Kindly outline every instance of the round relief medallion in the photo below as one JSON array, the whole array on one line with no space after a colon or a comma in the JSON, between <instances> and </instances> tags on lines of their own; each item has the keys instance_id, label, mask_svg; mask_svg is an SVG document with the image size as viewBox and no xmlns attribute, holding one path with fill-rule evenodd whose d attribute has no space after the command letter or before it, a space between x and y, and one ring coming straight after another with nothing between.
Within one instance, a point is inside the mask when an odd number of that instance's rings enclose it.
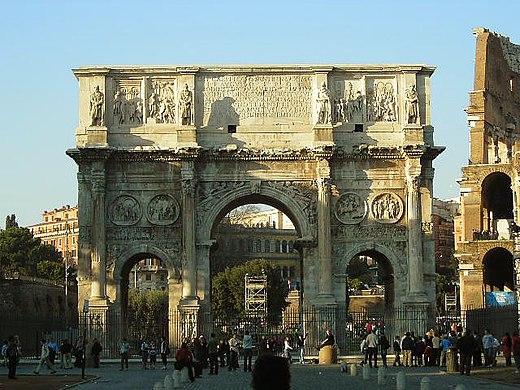
<instances>
[{"instance_id":1,"label":"round relief medallion","mask_svg":"<svg viewBox=\"0 0 520 390\"><path fill-rule=\"evenodd\" d=\"M109 214L110 219L115 225L124 226L129 226L133 225L138 222L141 217L141 207L139 203L136 199L131 196L127 195L121 195L115 199L112 203Z\"/></svg>"},{"instance_id":2,"label":"round relief medallion","mask_svg":"<svg viewBox=\"0 0 520 390\"><path fill-rule=\"evenodd\" d=\"M352 192L348 192L341 195L336 203L334 211L336 217L341 223L346 224L355 224L361 222L364 218L367 212L367 207L366 202L357 194Z\"/></svg>"},{"instance_id":3,"label":"round relief medallion","mask_svg":"<svg viewBox=\"0 0 520 390\"><path fill-rule=\"evenodd\" d=\"M394 223L398 221L401 217L403 213L404 209L403 203L400 197L393 193L385 193L375 196L372 201L371 208L372 215L377 222L384 223Z\"/></svg>"},{"instance_id":4,"label":"round relief medallion","mask_svg":"<svg viewBox=\"0 0 520 390\"><path fill-rule=\"evenodd\" d=\"M147 208L147 217L150 223L158 225L167 225L172 224L178 219L180 212L180 208L179 204L176 199L172 196L167 194L161 194L153 197L150 201Z\"/></svg>"}]
</instances>

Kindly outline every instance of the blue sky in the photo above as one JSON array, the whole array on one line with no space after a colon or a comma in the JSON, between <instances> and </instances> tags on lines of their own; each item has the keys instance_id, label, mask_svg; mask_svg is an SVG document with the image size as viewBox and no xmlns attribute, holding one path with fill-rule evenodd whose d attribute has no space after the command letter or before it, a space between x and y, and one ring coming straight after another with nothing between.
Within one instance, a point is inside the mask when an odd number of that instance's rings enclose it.
<instances>
[{"instance_id":1,"label":"blue sky","mask_svg":"<svg viewBox=\"0 0 520 390\"><path fill-rule=\"evenodd\" d=\"M520 44L520 2L499 0L429 1L282 1L136 1L132 0L46 1L17 0L3 2L0 29L0 146L0 226L4 226L4 217L14 212L22 225L40 222L42 211L77 202L76 164L65 155L65 150L75 146L74 130L77 123L78 85L71 68L88 65L250 64L255 63L423 63L438 67L432 79L432 121L435 128L435 142L448 148L436 161L435 197L450 198L458 195L457 179L468 157L468 130L464 111L473 82L475 40L471 33L474 27L483 26L510 37L512 42Z\"/></svg>"}]
</instances>

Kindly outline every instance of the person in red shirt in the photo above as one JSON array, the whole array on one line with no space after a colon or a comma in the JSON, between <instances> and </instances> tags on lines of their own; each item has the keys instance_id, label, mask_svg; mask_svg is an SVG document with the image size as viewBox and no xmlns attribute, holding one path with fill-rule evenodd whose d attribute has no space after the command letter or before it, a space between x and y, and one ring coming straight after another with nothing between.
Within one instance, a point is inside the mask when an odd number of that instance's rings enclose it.
<instances>
[{"instance_id":1,"label":"person in red shirt","mask_svg":"<svg viewBox=\"0 0 520 390\"><path fill-rule=\"evenodd\" d=\"M187 367L189 377L191 382L194 382L195 379L193 373L193 356L190 350L189 350L186 342L182 342L180 349L179 349L176 354L175 369L182 371L183 367Z\"/></svg>"},{"instance_id":2,"label":"person in red shirt","mask_svg":"<svg viewBox=\"0 0 520 390\"><path fill-rule=\"evenodd\" d=\"M504 337L502 338L501 343L503 354L504 357L506 362L506 366L511 366L512 364L511 360L511 356L512 340L509 334L510 333L505 333Z\"/></svg>"}]
</instances>

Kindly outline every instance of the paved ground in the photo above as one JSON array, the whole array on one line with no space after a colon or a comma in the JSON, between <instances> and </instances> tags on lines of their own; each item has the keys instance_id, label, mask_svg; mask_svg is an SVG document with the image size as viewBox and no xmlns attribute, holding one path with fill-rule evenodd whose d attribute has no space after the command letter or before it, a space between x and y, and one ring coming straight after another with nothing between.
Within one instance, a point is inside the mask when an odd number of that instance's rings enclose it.
<instances>
[{"instance_id":1,"label":"paved ground","mask_svg":"<svg viewBox=\"0 0 520 390\"><path fill-rule=\"evenodd\" d=\"M292 382L292 389L298 390L335 389L361 389L365 390L396 389L395 378L400 369L394 368L388 368L387 385L377 386L377 371L373 369L370 381L364 382L361 376L353 377L340 371L340 365L329 366L292 364L291 368ZM109 363L98 369L88 369L87 374L99 377L90 382L77 385L77 390L96 390L100 389L119 390L152 390L154 385L158 381L163 381L166 374L172 374L171 368L167 371L159 370L142 370L138 363L131 364L130 370L121 372L118 365ZM457 375L448 375L435 368L413 368L404 370L407 376L407 389L420 389L420 380L427 375L431 381L431 389L435 390L446 389L454 389L456 385L461 383L465 385L467 390L509 390L513 388L519 388L519 385L507 385L484 379L478 376L464 377ZM58 373L52 376L42 369L42 375L38 376L31 375L35 365L23 364L18 371L19 380L13 381L7 381L5 366L0 368L0 390L36 389L55 390L69 388L76 382L81 381L80 370L76 369L68 371L58 369ZM221 370L218 376L208 376L206 371L202 378L198 379L192 384L185 384L182 388L186 390L204 389L209 390L223 390L230 389L235 390L250 389L251 374L240 371L232 372ZM514 374L514 370L509 368L501 370L506 375L516 378L520 375ZM481 373L491 372L487 369ZM360 366L358 371L360 376Z\"/></svg>"}]
</instances>

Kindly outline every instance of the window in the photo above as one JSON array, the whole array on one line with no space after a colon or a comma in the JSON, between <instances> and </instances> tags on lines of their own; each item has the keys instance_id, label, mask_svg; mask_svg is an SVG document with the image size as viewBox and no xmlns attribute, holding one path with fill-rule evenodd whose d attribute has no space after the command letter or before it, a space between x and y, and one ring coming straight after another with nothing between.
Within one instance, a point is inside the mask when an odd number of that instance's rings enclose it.
<instances>
[{"instance_id":1,"label":"window","mask_svg":"<svg viewBox=\"0 0 520 390\"><path fill-rule=\"evenodd\" d=\"M363 124L355 124L354 132L363 132Z\"/></svg>"},{"instance_id":2,"label":"window","mask_svg":"<svg viewBox=\"0 0 520 390\"><path fill-rule=\"evenodd\" d=\"M61 246L62 244L62 240L60 237L58 240L58 246Z\"/></svg>"},{"instance_id":3,"label":"window","mask_svg":"<svg viewBox=\"0 0 520 390\"><path fill-rule=\"evenodd\" d=\"M293 241L289 241L288 243L289 247L289 252L292 252L290 253L294 252L294 243Z\"/></svg>"},{"instance_id":4,"label":"window","mask_svg":"<svg viewBox=\"0 0 520 390\"><path fill-rule=\"evenodd\" d=\"M269 253L270 251L270 240L265 240L264 245L264 251L265 253Z\"/></svg>"},{"instance_id":5,"label":"window","mask_svg":"<svg viewBox=\"0 0 520 390\"><path fill-rule=\"evenodd\" d=\"M227 127L228 133L236 133L237 125L228 125Z\"/></svg>"},{"instance_id":6,"label":"window","mask_svg":"<svg viewBox=\"0 0 520 390\"><path fill-rule=\"evenodd\" d=\"M275 252L277 253L281 253L280 252L281 245L280 240L276 240Z\"/></svg>"},{"instance_id":7,"label":"window","mask_svg":"<svg viewBox=\"0 0 520 390\"><path fill-rule=\"evenodd\" d=\"M75 245L76 241L74 235L72 238L72 244Z\"/></svg>"},{"instance_id":8,"label":"window","mask_svg":"<svg viewBox=\"0 0 520 390\"><path fill-rule=\"evenodd\" d=\"M146 274L146 278L144 278L148 281L151 281L151 275L152 274L148 273Z\"/></svg>"},{"instance_id":9,"label":"window","mask_svg":"<svg viewBox=\"0 0 520 390\"><path fill-rule=\"evenodd\" d=\"M261 240L256 240L255 245L255 252L260 253L261 251Z\"/></svg>"},{"instance_id":10,"label":"window","mask_svg":"<svg viewBox=\"0 0 520 390\"><path fill-rule=\"evenodd\" d=\"M288 252L287 241L285 240L282 241L282 246L281 251L282 253L286 253Z\"/></svg>"}]
</instances>

